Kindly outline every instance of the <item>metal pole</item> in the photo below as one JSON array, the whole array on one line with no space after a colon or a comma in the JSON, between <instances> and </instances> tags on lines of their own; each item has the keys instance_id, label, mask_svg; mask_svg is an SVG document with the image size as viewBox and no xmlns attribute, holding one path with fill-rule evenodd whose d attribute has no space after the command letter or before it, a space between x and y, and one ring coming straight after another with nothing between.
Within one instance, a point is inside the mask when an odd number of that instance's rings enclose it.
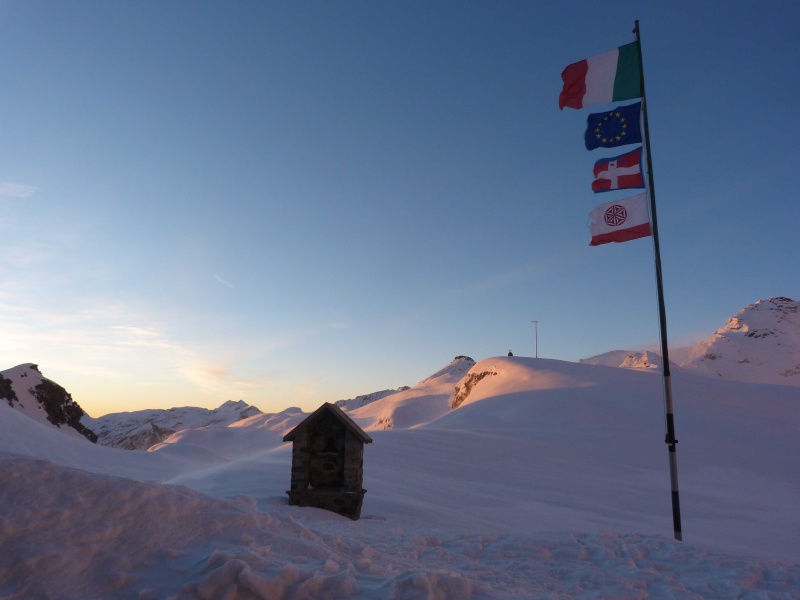
<instances>
[{"instance_id":1,"label":"metal pole","mask_svg":"<svg viewBox=\"0 0 800 600\"><path fill-rule=\"evenodd\" d=\"M646 149L646 157L651 225L653 242L660 329L665 410L665 441L668 445L669 456L674 536L676 540L682 540L682 534L677 467L676 444L670 368L667 337L666 316L663 288L661 263L657 222L656 203L648 118L639 24L636 19L634 31L638 48L638 53L642 90L642 114L644 130L644 142Z\"/></svg>"},{"instance_id":2,"label":"metal pole","mask_svg":"<svg viewBox=\"0 0 800 600\"><path fill-rule=\"evenodd\" d=\"M535 357L538 358L538 320L533 320L535 321L531 321L535 324Z\"/></svg>"}]
</instances>

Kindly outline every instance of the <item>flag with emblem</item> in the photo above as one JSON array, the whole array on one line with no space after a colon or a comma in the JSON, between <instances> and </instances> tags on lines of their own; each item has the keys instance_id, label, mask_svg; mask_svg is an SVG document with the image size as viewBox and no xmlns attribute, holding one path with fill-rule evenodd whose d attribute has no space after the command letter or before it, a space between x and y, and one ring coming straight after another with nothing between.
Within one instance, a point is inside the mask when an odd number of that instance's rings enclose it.
<instances>
[{"instance_id":1,"label":"flag with emblem","mask_svg":"<svg viewBox=\"0 0 800 600\"><path fill-rule=\"evenodd\" d=\"M643 89L638 42L632 42L599 55L573 63L566 67L562 73L563 88L559 98L559 109L566 107L578 109L594 104L605 104L643 97Z\"/></svg>"},{"instance_id":2,"label":"flag with emblem","mask_svg":"<svg viewBox=\"0 0 800 600\"><path fill-rule=\"evenodd\" d=\"M644 188L641 166L641 156L642 146L625 154L611 158L601 159L594 164L594 180L592 184L592 190L596 193L623 189Z\"/></svg>"},{"instance_id":3,"label":"flag with emblem","mask_svg":"<svg viewBox=\"0 0 800 600\"><path fill-rule=\"evenodd\" d=\"M642 142L640 126L641 101L627 106L621 106L606 112L589 114L587 118L587 128L585 134L585 145L588 151L599 147L609 148Z\"/></svg>"},{"instance_id":4,"label":"flag with emblem","mask_svg":"<svg viewBox=\"0 0 800 600\"><path fill-rule=\"evenodd\" d=\"M591 237L590 247L613 242L624 242L652 235L647 200L647 193L643 193L624 199L600 205L589 214L589 225Z\"/></svg>"},{"instance_id":5,"label":"flag with emblem","mask_svg":"<svg viewBox=\"0 0 800 600\"><path fill-rule=\"evenodd\" d=\"M641 47L639 23L636 19L633 32L636 41L600 55L569 65L562 73L563 86L559 99L559 106L578 109L594 104L610 104L628 100L642 99L632 104L589 115L585 139L586 149L607 148L634 144L642 146L616 157L597 161L594 171L595 179L591 188L596 192L642 187L642 157L646 160L647 190L625 199L598 205L589 215L590 245L595 246L647 237L652 239L659 310L660 333L663 362L662 375L664 390L665 441L669 450L673 530L675 539L683 540L681 522L672 393L669 370L670 366L657 220L655 191Z\"/></svg>"}]
</instances>

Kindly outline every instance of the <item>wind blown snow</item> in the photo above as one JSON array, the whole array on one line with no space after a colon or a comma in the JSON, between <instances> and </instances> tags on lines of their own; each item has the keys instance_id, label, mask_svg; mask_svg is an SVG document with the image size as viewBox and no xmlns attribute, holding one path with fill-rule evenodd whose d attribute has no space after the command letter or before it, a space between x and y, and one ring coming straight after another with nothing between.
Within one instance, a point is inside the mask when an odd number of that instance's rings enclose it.
<instances>
[{"instance_id":1,"label":"wind blown snow","mask_svg":"<svg viewBox=\"0 0 800 600\"><path fill-rule=\"evenodd\" d=\"M93 445L0 402L0 598L270 599L337 598L381 599L664 598L800 598L800 477L795 461L800 452L797 387L724 381L682 372L673 373L684 542L673 541L660 373L519 357L496 357L473 364L459 359L418 384L347 412L375 439L365 450L365 498L361 521L354 521L320 510L287 505L292 449L281 437L307 415L295 410L177 432L147 452ZM468 376L476 380L457 408L451 408L454 390Z\"/></svg>"}]
</instances>

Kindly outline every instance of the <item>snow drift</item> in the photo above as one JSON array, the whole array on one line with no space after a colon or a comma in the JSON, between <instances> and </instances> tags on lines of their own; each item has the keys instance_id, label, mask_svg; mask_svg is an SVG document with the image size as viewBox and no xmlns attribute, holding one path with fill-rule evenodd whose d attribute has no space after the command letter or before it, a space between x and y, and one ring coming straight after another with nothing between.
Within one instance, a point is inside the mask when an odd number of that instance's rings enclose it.
<instances>
[{"instance_id":1,"label":"snow drift","mask_svg":"<svg viewBox=\"0 0 800 600\"><path fill-rule=\"evenodd\" d=\"M671 541L670 499L659 373L519 357L497 357L470 364L457 360L409 390L391 395L348 413L375 439L365 453L365 499L360 522L323 511L286 505L291 450L280 438L305 415L295 410L177 433L147 453L96 446L0 404L0 537L4 549L0 563L0 596L7 598L377 598L684 597L796 597L799 588L800 482L794 459L800 452L796 387L730 382L678 372L674 378L685 543ZM449 408L457 386L471 374L493 372L477 381L457 409ZM382 430L380 415L391 415L394 428Z\"/></svg>"}]
</instances>

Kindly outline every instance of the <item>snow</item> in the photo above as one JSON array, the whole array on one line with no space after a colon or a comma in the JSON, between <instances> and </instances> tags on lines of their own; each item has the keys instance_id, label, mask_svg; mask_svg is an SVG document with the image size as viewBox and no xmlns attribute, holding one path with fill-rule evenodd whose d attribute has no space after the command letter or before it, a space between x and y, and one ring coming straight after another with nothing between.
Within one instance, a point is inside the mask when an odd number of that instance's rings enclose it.
<instances>
[{"instance_id":1,"label":"snow","mask_svg":"<svg viewBox=\"0 0 800 600\"><path fill-rule=\"evenodd\" d=\"M758 301L746 307L729 319L725 326L719 329L707 340L696 347L691 360L684 366L693 372L740 381L800 386L800 302L785 297L777 297Z\"/></svg>"},{"instance_id":2,"label":"snow","mask_svg":"<svg viewBox=\"0 0 800 600\"><path fill-rule=\"evenodd\" d=\"M620 366L626 368L647 368L658 369L662 368L663 363L660 356L657 353L649 352L637 353L639 352L627 356ZM671 360L670 363L672 365Z\"/></svg>"},{"instance_id":3,"label":"snow","mask_svg":"<svg viewBox=\"0 0 800 600\"><path fill-rule=\"evenodd\" d=\"M435 419L450 411L450 402L455 387L476 363L470 357L456 357L452 362L413 387L393 394L388 400L374 402L355 410L349 411L349 415L355 419L362 428L369 430L416 427Z\"/></svg>"},{"instance_id":4,"label":"snow","mask_svg":"<svg viewBox=\"0 0 800 600\"><path fill-rule=\"evenodd\" d=\"M81 420L82 424L98 435L98 443L115 447L134 450L145 450L177 431L192 429L209 425L226 425L262 412L258 408L239 401L230 400L213 410L195 407L172 408L165 410L153 409L119 413L111 413L98 418L92 418L85 415Z\"/></svg>"},{"instance_id":5,"label":"snow","mask_svg":"<svg viewBox=\"0 0 800 600\"><path fill-rule=\"evenodd\" d=\"M32 390L42 382L47 380L38 369L38 366L31 363L24 363L10 369L5 370L0 373L6 380L10 380L12 388L17 391L16 396L16 402L10 402L20 411L33 420L51 427L47 414L35 397ZM74 429L66 425L62 427L55 426L65 435L76 438L85 439L82 435ZM0 403L9 402L0 397Z\"/></svg>"},{"instance_id":6,"label":"snow","mask_svg":"<svg viewBox=\"0 0 800 600\"><path fill-rule=\"evenodd\" d=\"M375 440L365 448L365 497L361 520L353 521L322 510L287 506L292 447L280 439L306 415L295 410L177 432L147 453L95 445L34 419L3 401L0 411L0 597L10 599L47 598L210 598L511 599L534 598L800 598L800 475L795 463L800 451L797 387L736 382L678 372L673 374L684 541L673 541L660 374L654 369L629 369L520 357L494 357L474 364L457 360L411 388L348 412ZM448 407L456 387L467 377L486 372L455 410Z\"/></svg>"},{"instance_id":7,"label":"snow","mask_svg":"<svg viewBox=\"0 0 800 600\"><path fill-rule=\"evenodd\" d=\"M746 307L733 316L709 338L688 347L669 349L671 367L684 369L694 374L745 382L800 386L800 302L784 297L776 297L760 300ZM629 368L661 368L661 356L654 352L633 352L617 350L581 360L580 363Z\"/></svg>"},{"instance_id":8,"label":"snow","mask_svg":"<svg viewBox=\"0 0 800 600\"><path fill-rule=\"evenodd\" d=\"M634 351L626 350L614 350L595 356L582 359L579 362L583 364L590 364L604 366L620 366L623 361L629 356L636 353Z\"/></svg>"}]
</instances>

